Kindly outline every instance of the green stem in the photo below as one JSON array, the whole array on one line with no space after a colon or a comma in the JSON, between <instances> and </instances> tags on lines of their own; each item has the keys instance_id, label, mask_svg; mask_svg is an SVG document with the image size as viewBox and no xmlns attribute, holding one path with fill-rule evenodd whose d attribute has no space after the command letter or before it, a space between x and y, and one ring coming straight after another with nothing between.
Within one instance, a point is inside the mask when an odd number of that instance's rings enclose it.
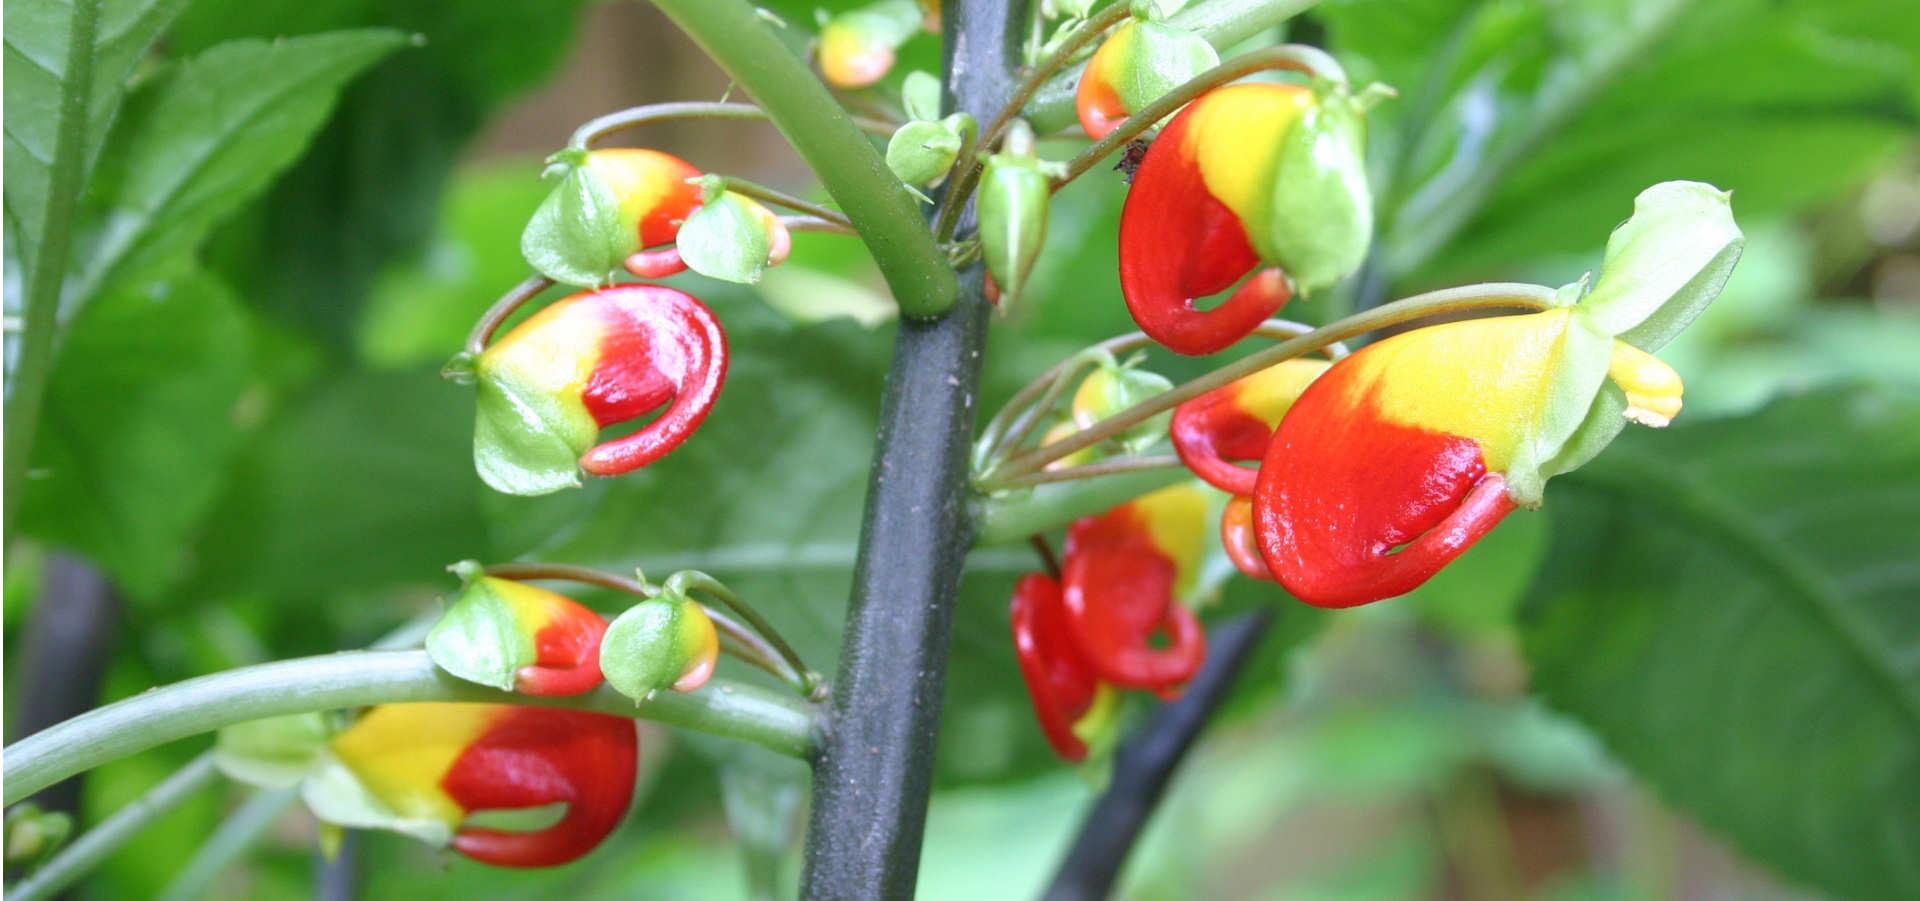
<instances>
[{"instance_id":1,"label":"green stem","mask_svg":"<svg viewBox=\"0 0 1920 901\"><path fill-rule=\"evenodd\" d=\"M0 511L0 532L9 545L13 537L14 514L26 490L24 480L33 450L39 419L57 348L60 302L78 198L85 178L88 102L92 95L93 53L100 11L100 0L74 0L57 116L57 124L44 215L25 294L24 317L16 366L7 381L4 420L4 478Z\"/></svg>"},{"instance_id":2,"label":"green stem","mask_svg":"<svg viewBox=\"0 0 1920 901\"><path fill-rule=\"evenodd\" d=\"M472 328L463 346L463 353L475 359L484 352L493 335L507 319L524 304L556 283L544 276L534 275L514 286L484 312ZM443 377L457 378L451 368L442 372Z\"/></svg>"},{"instance_id":3,"label":"green stem","mask_svg":"<svg viewBox=\"0 0 1920 901\"><path fill-rule=\"evenodd\" d=\"M771 644L785 662L800 679L797 687L812 701L823 701L826 685L819 673L809 668L798 653L768 620L723 583L706 573L693 570L684 570L671 575L665 582L663 590L685 596L690 589L699 589L717 598L748 623Z\"/></svg>"},{"instance_id":4,"label":"green stem","mask_svg":"<svg viewBox=\"0 0 1920 901\"><path fill-rule=\"evenodd\" d=\"M770 118L766 111L755 105L718 102L676 102L639 106L596 117L583 124L572 134L567 145L569 149L586 150L594 143L615 132L657 122L690 119L712 119L765 121ZM883 136L890 135L896 127L881 120L851 116L854 126L865 132Z\"/></svg>"},{"instance_id":5,"label":"green stem","mask_svg":"<svg viewBox=\"0 0 1920 901\"><path fill-rule=\"evenodd\" d=\"M888 168L879 152L814 75L773 33L748 0L654 0L659 7L760 104L860 232L905 316L932 317L952 307L958 291L954 273L920 216L917 200Z\"/></svg>"},{"instance_id":6,"label":"green stem","mask_svg":"<svg viewBox=\"0 0 1920 901\"><path fill-rule=\"evenodd\" d=\"M850 226L838 221L830 221L811 216L799 216L787 215L778 217L783 225L791 231L838 234L858 237L858 232Z\"/></svg>"},{"instance_id":7,"label":"green stem","mask_svg":"<svg viewBox=\"0 0 1920 901\"><path fill-rule=\"evenodd\" d=\"M789 684L804 697L810 697L819 690L820 677L800 663L789 646L773 627L756 613L747 617L755 627L750 628L706 604L699 604L718 632L733 641L733 645L723 645L723 650ZM513 563L488 566L483 569L487 575L516 581L557 580L586 584L622 592L646 600L656 597L661 590L637 580L624 578L587 567L548 563ZM739 599L729 594L733 602L739 603Z\"/></svg>"},{"instance_id":8,"label":"green stem","mask_svg":"<svg viewBox=\"0 0 1920 901\"><path fill-rule=\"evenodd\" d=\"M1185 465L1178 456L1169 454L1144 456L1128 456L1099 461L1059 470L1044 470L1027 474L1007 480L1006 487L1011 488L1033 487L1037 485L1100 478L1118 474L1175 469L1179 469Z\"/></svg>"},{"instance_id":9,"label":"green stem","mask_svg":"<svg viewBox=\"0 0 1920 901\"><path fill-rule=\"evenodd\" d=\"M972 516L979 546L1016 542L1059 527L1082 517L1101 513L1117 505L1192 477L1190 473L1176 469L1160 469L1043 485L1027 490L1006 491L974 498Z\"/></svg>"},{"instance_id":10,"label":"green stem","mask_svg":"<svg viewBox=\"0 0 1920 901\"><path fill-rule=\"evenodd\" d=\"M1254 51L1224 62L1184 83L1136 112L1107 135L1068 162L1066 175L1055 179L1055 191L1083 174L1111 154L1146 132L1196 98L1216 87L1258 72L1279 69L1298 71L1314 77L1330 79L1344 84L1348 81L1345 72L1333 58L1317 48L1296 44L1286 44Z\"/></svg>"},{"instance_id":11,"label":"green stem","mask_svg":"<svg viewBox=\"0 0 1920 901\"><path fill-rule=\"evenodd\" d=\"M1222 53L1316 5L1318 0L1201 0L1168 19L1168 24L1197 34ZM1076 121L1075 94L1082 69L1077 68L1057 74L1043 86L1021 112L1039 134L1050 134L1069 127Z\"/></svg>"},{"instance_id":12,"label":"green stem","mask_svg":"<svg viewBox=\"0 0 1920 901\"><path fill-rule=\"evenodd\" d=\"M1491 283L1452 288L1421 294L1365 311L1256 352L1106 418L1085 429L1010 460L981 482L987 491L1004 487L1017 477L1042 470L1048 463L1116 436L1132 426L1202 394L1269 367L1357 335L1417 319L1442 314L1503 307L1547 309L1557 304L1558 291L1544 286L1520 283Z\"/></svg>"},{"instance_id":13,"label":"green stem","mask_svg":"<svg viewBox=\"0 0 1920 901\"><path fill-rule=\"evenodd\" d=\"M504 692L460 680L438 669L423 650L345 652L244 667L158 688L94 710L25 738L6 748L5 802L11 803L61 779L157 745L255 719L299 713L408 702L472 702L559 707L644 718L750 742L790 756L803 757L812 752L815 712L811 707L758 687L718 679L690 694L663 693L638 704L603 685L588 694L570 697L537 697Z\"/></svg>"},{"instance_id":14,"label":"green stem","mask_svg":"<svg viewBox=\"0 0 1920 901\"><path fill-rule=\"evenodd\" d=\"M1635 22L1597 56L1584 75L1566 90L1555 92L1547 104L1523 117L1521 131L1472 169L1471 174L1452 189L1427 202L1406 204L1394 217L1389 233L1384 240L1388 278L1416 269L1448 243L1477 216L1493 192L1516 165L1532 156L1540 145L1564 128L1593 98L1629 66L1644 59L1650 46L1665 36L1693 0L1668 0L1649 11L1636 10Z\"/></svg>"},{"instance_id":15,"label":"green stem","mask_svg":"<svg viewBox=\"0 0 1920 901\"><path fill-rule=\"evenodd\" d=\"M61 851L44 865L9 888L6 894L7 901L39 901L52 896L85 875L134 835L187 800L214 785L220 778L211 751L198 756L138 799L122 807Z\"/></svg>"},{"instance_id":16,"label":"green stem","mask_svg":"<svg viewBox=\"0 0 1920 901\"><path fill-rule=\"evenodd\" d=\"M731 176L723 176L722 181L726 189L762 202L783 207L852 229L852 224L842 212L803 199L771 187L742 178Z\"/></svg>"}]
</instances>

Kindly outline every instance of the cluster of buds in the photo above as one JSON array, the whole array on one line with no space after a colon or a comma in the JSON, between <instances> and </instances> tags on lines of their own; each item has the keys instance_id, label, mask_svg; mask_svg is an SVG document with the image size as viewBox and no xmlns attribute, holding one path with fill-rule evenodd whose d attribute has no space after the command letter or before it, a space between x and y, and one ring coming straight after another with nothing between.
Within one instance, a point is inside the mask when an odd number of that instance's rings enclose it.
<instances>
[{"instance_id":1,"label":"cluster of buds","mask_svg":"<svg viewBox=\"0 0 1920 901\"><path fill-rule=\"evenodd\" d=\"M1059 576L1029 574L1016 585L1010 610L1015 651L1038 718L1051 745L1062 758L1075 762L1087 758L1090 747L1110 744L1118 724L1116 689L1140 689L1171 697L1197 673L1205 657L1205 635L1194 613L1180 600L1197 578L1202 551L1207 500L1199 486L1189 483L1168 488L1074 523L1069 529Z\"/></svg>"}]
</instances>

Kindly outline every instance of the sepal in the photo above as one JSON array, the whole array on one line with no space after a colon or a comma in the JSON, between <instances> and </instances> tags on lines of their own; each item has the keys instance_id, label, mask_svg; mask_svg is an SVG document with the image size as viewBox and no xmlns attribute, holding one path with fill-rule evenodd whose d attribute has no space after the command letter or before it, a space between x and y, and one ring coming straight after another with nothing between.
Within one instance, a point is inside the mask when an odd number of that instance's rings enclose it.
<instances>
[{"instance_id":1,"label":"sepal","mask_svg":"<svg viewBox=\"0 0 1920 901\"><path fill-rule=\"evenodd\" d=\"M1045 241L1052 182L1040 160L1034 155L1032 130L1022 121L1016 120L1005 141L1006 151L988 156L976 196L980 238L987 268L1000 289L999 311L1007 313L1015 306Z\"/></svg>"},{"instance_id":2,"label":"sepal","mask_svg":"<svg viewBox=\"0 0 1920 901\"><path fill-rule=\"evenodd\" d=\"M762 204L732 191L721 191L689 216L680 230L675 245L680 259L687 268L709 277L741 284L756 284L767 266L784 260L791 248L790 234L784 223Z\"/></svg>"},{"instance_id":3,"label":"sepal","mask_svg":"<svg viewBox=\"0 0 1920 901\"><path fill-rule=\"evenodd\" d=\"M459 678L507 691L543 696L575 695L591 690L602 680L598 660L601 637L607 627L599 615L569 598L539 587L505 579L482 576L469 580L425 639L425 649L438 666Z\"/></svg>"},{"instance_id":4,"label":"sepal","mask_svg":"<svg viewBox=\"0 0 1920 901\"><path fill-rule=\"evenodd\" d=\"M1701 182L1671 181L1653 185L1636 197L1634 214L1611 235L1597 282L1581 305L1597 332L1620 338L1647 352L1658 350L1695 319L1720 292L1744 248L1744 237L1731 215L1731 193Z\"/></svg>"},{"instance_id":5,"label":"sepal","mask_svg":"<svg viewBox=\"0 0 1920 901\"><path fill-rule=\"evenodd\" d=\"M632 606L609 626L602 644L602 666L608 682L614 689L636 701L644 700L657 690L666 689L684 693L700 687L710 677L717 662L718 636L712 621L696 601L664 590L659 596Z\"/></svg>"}]
</instances>

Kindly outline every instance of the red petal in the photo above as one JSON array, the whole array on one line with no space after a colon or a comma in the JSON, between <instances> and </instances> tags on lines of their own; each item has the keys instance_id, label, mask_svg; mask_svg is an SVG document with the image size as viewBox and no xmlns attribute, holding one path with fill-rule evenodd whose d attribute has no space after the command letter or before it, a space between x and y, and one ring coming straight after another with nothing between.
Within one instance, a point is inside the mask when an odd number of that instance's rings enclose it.
<instances>
[{"instance_id":1,"label":"red petal","mask_svg":"<svg viewBox=\"0 0 1920 901\"><path fill-rule=\"evenodd\" d=\"M561 864L587 854L623 820L633 792L638 752L634 724L626 718L550 708L521 707L513 709L464 751L440 783L449 796L467 810L513 809L565 802L568 810L559 822L537 831L517 832L489 829L462 829L453 840L455 849L475 860L502 866L531 867Z\"/></svg>"},{"instance_id":2,"label":"red petal","mask_svg":"<svg viewBox=\"0 0 1920 901\"><path fill-rule=\"evenodd\" d=\"M1205 659L1204 634L1190 612L1172 597L1178 575L1175 562L1155 546L1148 530L1131 508L1123 506L1102 516L1080 520L1070 527L1062 580L1066 620L1079 651L1102 679L1127 688L1162 689L1190 680ZM1165 648L1152 647L1153 636L1164 631L1169 642Z\"/></svg>"},{"instance_id":3,"label":"red petal","mask_svg":"<svg viewBox=\"0 0 1920 901\"><path fill-rule=\"evenodd\" d=\"M1016 583L1011 606L1011 620L1016 656L1039 722L1050 744L1063 759L1076 762L1085 758L1088 746L1073 732L1072 724L1091 706L1098 684L1067 639L1059 582L1042 574L1029 574Z\"/></svg>"},{"instance_id":4,"label":"red petal","mask_svg":"<svg viewBox=\"0 0 1920 901\"><path fill-rule=\"evenodd\" d=\"M630 435L592 448L580 460L583 469L594 475L615 475L643 467L677 447L698 427L717 398L724 379L727 361L725 335L713 313L696 299L675 289L651 285L624 285L596 292L609 326L600 361L586 390L587 408L597 416L625 412L650 401L657 407L661 393L655 374L672 388L672 402L656 419Z\"/></svg>"},{"instance_id":5,"label":"red petal","mask_svg":"<svg viewBox=\"0 0 1920 901\"><path fill-rule=\"evenodd\" d=\"M1264 561L1288 591L1308 603L1325 607L1348 607L1402 594L1416 588L1485 534L1514 507L1500 473L1487 473L1479 445L1470 439L1384 422L1366 408L1347 406L1340 385L1318 383L1306 391L1282 421L1261 468L1254 497L1255 529Z\"/></svg>"},{"instance_id":6,"label":"red petal","mask_svg":"<svg viewBox=\"0 0 1920 901\"><path fill-rule=\"evenodd\" d=\"M585 607L569 601L572 606L566 617L556 619L535 634L536 654L535 664L520 668L516 673L516 689L522 693L538 696L570 696L590 691L602 681L599 659L600 643L608 625L601 617Z\"/></svg>"},{"instance_id":7,"label":"red petal","mask_svg":"<svg viewBox=\"0 0 1920 901\"><path fill-rule=\"evenodd\" d=\"M1292 289L1279 269L1268 269L1248 281L1214 310L1198 311L1192 301L1223 291L1261 264L1236 214L1209 193L1196 162L1186 155L1183 145L1188 123L1196 102L1177 115L1150 147L1135 175L1123 211L1119 236L1120 280L1128 308L1142 331L1175 352L1196 355L1222 350L1248 334L1290 298Z\"/></svg>"},{"instance_id":8,"label":"red petal","mask_svg":"<svg viewBox=\"0 0 1920 901\"><path fill-rule=\"evenodd\" d=\"M1258 471L1230 462L1238 460L1259 460L1264 456L1272 436L1266 422L1243 409L1238 402L1241 391L1240 383L1231 383L1180 404L1172 415L1169 432L1174 448L1184 463L1200 478L1217 488L1240 497L1252 496Z\"/></svg>"}]
</instances>

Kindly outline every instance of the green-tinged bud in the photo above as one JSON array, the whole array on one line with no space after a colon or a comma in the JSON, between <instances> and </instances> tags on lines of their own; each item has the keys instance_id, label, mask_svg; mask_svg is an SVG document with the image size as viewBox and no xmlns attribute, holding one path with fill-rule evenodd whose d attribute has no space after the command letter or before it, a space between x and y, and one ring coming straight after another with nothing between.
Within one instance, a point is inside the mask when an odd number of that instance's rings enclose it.
<instances>
[{"instance_id":1,"label":"green-tinged bud","mask_svg":"<svg viewBox=\"0 0 1920 901\"><path fill-rule=\"evenodd\" d=\"M682 159L657 151L621 148L586 152L575 150L557 154L547 174L559 174L559 183L531 217L522 236L522 254L537 271L559 283L591 288L609 284L627 258L643 248L672 243L680 223L700 204L698 189L687 183L702 174Z\"/></svg>"},{"instance_id":2,"label":"green-tinged bud","mask_svg":"<svg viewBox=\"0 0 1920 901\"><path fill-rule=\"evenodd\" d=\"M1744 248L1744 236L1731 216L1730 193L1701 182L1673 181L1654 185L1637 196L1633 216L1612 233L1594 290L1580 304L1590 324L1603 334L1614 335L1645 351L1656 351L1686 327L1719 294Z\"/></svg>"},{"instance_id":3,"label":"green-tinged bud","mask_svg":"<svg viewBox=\"0 0 1920 901\"><path fill-rule=\"evenodd\" d=\"M601 666L609 685L638 702L663 687L684 693L696 689L710 677L717 659L718 636L712 621L699 604L684 596L664 590L659 596L633 606L610 624L601 645Z\"/></svg>"},{"instance_id":4,"label":"green-tinged bud","mask_svg":"<svg viewBox=\"0 0 1920 901\"><path fill-rule=\"evenodd\" d=\"M65 812L44 810L37 804L30 801L18 804L8 811L5 818L5 862L8 868L31 869L43 862L64 845L72 830L72 817Z\"/></svg>"},{"instance_id":5,"label":"green-tinged bud","mask_svg":"<svg viewBox=\"0 0 1920 901\"><path fill-rule=\"evenodd\" d=\"M1321 80L1312 86L1313 102L1303 107L1297 124L1287 131L1280 147L1270 197L1270 214L1248 235L1263 258L1281 265L1301 295L1307 295L1333 284L1358 269L1368 253L1373 231L1373 209L1365 162L1366 133L1365 105L1342 85Z\"/></svg>"},{"instance_id":6,"label":"green-tinged bud","mask_svg":"<svg viewBox=\"0 0 1920 901\"><path fill-rule=\"evenodd\" d=\"M1034 154L1032 129L1017 119L1006 137L1004 152L988 156L976 197L980 239L987 267L1000 289L1002 313L1010 311L1018 301L1025 282L1044 245L1052 183L1041 162Z\"/></svg>"},{"instance_id":7,"label":"green-tinged bud","mask_svg":"<svg viewBox=\"0 0 1920 901\"><path fill-rule=\"evenodd\" d=\"M914 0L882 0L876 3L831 17L821 28L818 49L818 59L823 78L832 85L842 88L862 88L879 81L891 68L895 60L895 51L921 27L926 15Z\"/></svg>"},{"instance_id":8,"label":"green-tinged bud","mask_svg":"<svg viewBox=\"0 0 1920 901\"><path fill-rule=\"evenodd\" d=\"M1136 20L1124 25L1105 40L1088 63L1076 92L1075 105L1080 121L1091 138L1103 138L1133 113L1220 63L1217 50L1196 34L1156 21Z\"/></svg>"},{"instance_id":9,"label":"green-tinged bud","mask_svg":"<svg viewBox=\"0 0 1920 901\"><path fill-rule=\"evenodd\" d=\"M964 142L962 128L972 127L972 118L963 114L957 114L944 120L908 122L895 132L888 145L886 159L889 169L906 184L918 186L932 185L949 172Z\"/></svg>"},{"instance_id":10,"label":"green-tinged bud","mask_svg":"<svg viewBox=\"0 0 1920 901\"><path fill-rule=\"evenodd\" d=\"M780 219L763 205L736 192L728 191L711 200L688 217L678 233L677 244L681 260L692 270L710 277L742 284L756 284L767 266L784 260L791 247L790 233Z\"/></svg>"},{"instance_id":11,"label":"green-tinged bud","mask_svg":"<svg viewBox=\"0 0 1920 901\"><path fill-rule=\"evenodd\" d=\"M474 566L456 564L465 584L425 640L425 648L437 666L460 678L506 691L546 696L574 695L590 690L599 683L598 646L606 625L597 613L562 595L520 582L480 575Z\"/></svg>"},{"instance_id":12,"label":"green-tinged bud","mask_svg":"<svg viewBox=\"0 0 1920 901\"><path fill-rule=\"evenodd\" d=\"M1080 383L1071 401L1072 418L1076 427L1083 430L1103 419L1171 389L1171 381L1156 373L1135 367L1135 361L1117 363L1109 357ZM1137 453L1151 446L1167 434L1171 410L1149 418L1123 432L1116 438L1128 453Z\"/></svg>"},{"instance_id":13,"label":"green-tinged bud","mask_svg":"<svg viewBox=\"0 0 1920 901\"><path fill-rule=\"evenodd\" d=\"M214 752L215 765L231 779L261 788L286 788L297 784L316 770L334 731L328 717L319 713L303 713L250 721L223 728L218 732Z\"/></svg>"},{"instance_id":14,"label":"green-tinged bud","mask_svg":"<svg viewBox=\"0 0 1920 901\"><path fill-rule=\"evenodd\" d=\"M902 82L901 97L904 110L911 120L928 121L940 118L943 93L942 85L938 77L926 71L914 71L906 75Z\"/></svg>"}]
</instances>

